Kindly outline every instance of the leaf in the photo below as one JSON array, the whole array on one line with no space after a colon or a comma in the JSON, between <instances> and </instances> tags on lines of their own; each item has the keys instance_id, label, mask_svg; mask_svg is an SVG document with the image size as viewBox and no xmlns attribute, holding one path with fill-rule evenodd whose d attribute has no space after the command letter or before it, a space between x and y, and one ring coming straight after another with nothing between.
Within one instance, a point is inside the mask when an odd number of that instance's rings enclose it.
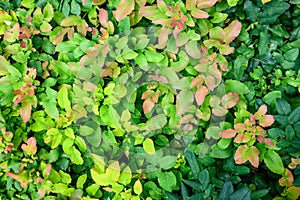
<instances>
[{"instance_id":1,"label":"leaf","mask_svg":"<svg viewBox=\"0 0 300 200\"><path fill-rule=\"evenodd\" d=\"M146 130L159 130L163 128L167 123L167 119L165 115L164 114L160 114L158 115L157 115L153 117L148 120L145 127L143 128Z\"/></svg>"},{"instance_id":2,"label":"leaf","mask_svg":"<svg viewBox=\"0 0 300 200\"><path fill-rule=\"evenodd\" d=\"M106 174L101 174L98 172L97 172L93 167L90 171L92 179L93 179L95 183L101 186L109 186L107 185L111 184L111 182L109 178Z\"/></svg>"},{"instance_id":3,"label":"leaf","mask_svg":"<svg viewBox=\"0 0 300 200\"><path fill-rule=\"evenodd\" d=\"M91 157L94 163L94 169L100 173L104 173L105 172L105 168L106 166L105 161L102 159L103 158L95 154L91 153Z\"/></svg>"},{"instance_id":4,"label":"leaf","mask_svg":"<svg viewBox=\"0 0 300 200\"><path fill-rule=\"evenodd\" d=\"M43 12L44 20L48 22L50 22L54 15L54 13L53 8L51 4L47 3L48 4L44 7Z\"/></svg>"},{"instance_id":5,"label":"leaf","mask_svg":"<svg viewBox=\"0 0 300 200\"><path fill-rule=\"evenodd\" d=\"M133 189L135 194L140 195L142 193L143 189L142 185L139 179L134 183Z\"/></svg>"},{"instance_id":6,"label":"leaf","mask_svg":"<svg viewBox=\"0 0 300 200\"><path fill-rule=\"evenodd\" d=\"M276 90L272 91L267 94L263 97L263 101L265 101L268 105L275 106L276 100L277 98L281 98L282 97L281 92L282 91L274 91Z\"/></svg>"},{"instance_id":7,"label":"leaf","mask_svg":"<svg viewBox=\"0 0 300 200\"><path fill-rule=\"evenodd\" d=\"M21 107L20 110L20 115L24 123L27 123L29 120L31 116L32 104L31 102L25 101L27 102L23 102Z\"/></svg>"},{"instance_id":8,"label":"leaf","mask_svg":"<svg viewBox=\"0 0 300 200\"><path fill-rule=\"evenodd\" d=\"M232 138L236 136L237 132L236 130L232 129L228 129L223 131L219 134L221 136L219 137L228 138Z\"/></svg>"},{"instance_id":9,"label":"leaf","mask_svg":"<svg viewBox=\"0 0 300 200\"><path fill-rule=\"evenodd\" d=\"M169 192L173 192L172 191L175 187L177 182L176 177L172 171L168 172L160 172L157 177L158 177L158 182L161 187L165 190Z\"/></svg>"},{"instance_id":10,"label":"leaf","mask_svg":"<svg viewBox=\"0 0 300 200\"><path fill-rule=\"evenodd\" d=\"M247 86L243 83L239 81L235 80L226 80L225 82L225 86L226 92L235 92L239 94L246 94L250 92L250 91Z\"/></svg>"},{"instance_id":11,"label":"leaf","mask_svg":"<svg viewBox=\"0 0 300 200\"><path fill-rule=\"evenodd\" d=\"M81 21L81 20L80 16L75 15L71 15L69 16L68 16L62 20L61 25L62 26L68 27L70 26L74 26L78 25Z\"/></svg>"},{"instance_id":12,"label":"leaf","mask_svg":"<svg viewBox=\"0 0 300 200\"><path fill-rule=\"evenodd\" d=\"M247 158L252 165L253 166L257 168L258 168L259 164L259 155L260 151L254 146L253 146L249 148L247 152Z\"/></svg>"},{"instance_id":13,"label":"leaf","mask_svg":"<svg viewBox=\"0 0 300 200\"><path fill-rule=\"evenodd\" d=\"M279 155L273 150L269 150L265 153L264 157L264 161L267 167L273 172L279 174L283 174L284 172L284 167L281 159Z\"/></svg>"},{"instance_id":14,"label":"leaf","mask_svg":"<svg viewBox=\"0 0 300 200\"><path fill-rule=\"evenodd\" d=\"M196 92L195 96L197 104L200 105L202 105L203 101L204 103L205 98L208 93L208 91L207 87L203 86L200 86Z\"/></svg>"},{"instance_id":15,"label":"leaf","mask_svg":"<svg viewBox=\"0 0 300 200\"><path fill-rule=\"evenodd\" d=\"M160 53L150 51L146 50L144 51L146 58L149 62L158 63L164 59L164 55Z\"/></svg>"},{"instance_id":16,"label":"leaf","mask_svg":"<svg viewBox=\"0 0 300 200\"><path fill-rule=\"evenodd\" d=\"M263 127L267 127L271 126L274 122L275 121L273 116L271 115L265 115L260 119L259 120L259 125Z\"/></svg>"},{"instance_id":17,"label":"leaf","mask_svg":"<svg viewBox=\"0 0 300 200\"><path fill-rule=\"evenodd\" d=\"M227 200L230 195L233 194L234 190L232 183L230 181L226 181L222 187L222 188L219 194L218 199L219 200Z\"/></svg>"},{"instance_id":18,"label":"leaf","mask_svg":"<svg viewBox=\"0 0 300 200\"><path fill-rule=\"evenodd\" d=\"M289 115L291 112L291 107L289 103L284 99L280 98L282 99L276 99L276 103L275 105L276 111L279 113L277 114L284 115Z\"/></svg>"},{"instance_id":19,"label":"leaf","mask_svg":"<svg viewBox=\"0 0 300 200\"><path fill-rule=\"evenodd\" d=\"M248 148L247 145L242 145L238 147L235 154L234 159L237 165L238 164L242 164L246 162L248 160L247 155Z\"/></svg>"},{"instance_id":20,"label":"leaf","mask_svg":"<svg viewBox=\"0 0 300 200\"><path fill-rule=\"evenodd\" d=\"M228 5L231 7L236 6L238 2L238 0L227 0Z\"/></svg>"},{"instance_id":21,"label":"leaf","mask_svg":"<svg viewBox=\"0 0 300 200\"><path fill-rule=\"evenodd\" d=\"M187 161L188 161L188 163L191 168L192 173L195 178L198 177L198 176L200 172L200 168L198 162L194 153L194 152L189 149L186 149L184 153L185 156Z\"/></svg>"},{"instance_id":22,"label":"leaf","mask_svg":"<svg viewBox=\"0 0 300 200\"><path fill-rule=\"evenodd\" d=\"M111 181L116 182L118 181L120 174L120 168L119 161L115 161L113 162L108 166L106 170L106 174L110 179Z\"/></svg>"},{"instance_id":23,"label":"leaf","mask_svg":"<svg viewBox=\"0 0 300 200\"><path fill-rule=\"evenodd\" d=\"M288 118L288 122L294 124L295 124L300 121L300 107L298 107L292 111Z\"/></svg>"},{"instance_id":24,"label":"leaf","mask_svg":"<svg viewBox=\"0 0 300 200\"><path fill-rule=\"evenodd\" d=\"M117 21L121 21L123 19L133 11L135 3L134 0L121 0L116 11L115 10L114 15Z\"/></svg>"},{"instance_id":25,"label":"leaf","mask_svg":"<svg viewBox=\"0 0 300 200\"><path fill-rule=\"evenodd\" d=\"M144 150L147 154L154 155L155 153L155 149L154 144L152 139L148 138L146 138L143 143L143 146Z\"/></svg>"},{"instance_id":26,"label":"leaf","mask_svg":"<svg viewBox=\"0 0 300 200\"><path fill-rule=\"evenodd\" d=\"M28 144L22 144L22 146L21 147L24 152L29 155L35 155L37 151L37 148L36 144L37 144L35 137L31 137L25 142Z\"/></svg>"},{"instance_id":27,"label":"leaf","mask_svg":"<svg viewBox=\"0 0 300 200\"><path fill-rule=\"evenodd\" d=\"M297 57L298 59L299 53L299 49L297 48L293 48L295 49L291 49L283 54L283 55L285 59L286 60L290 62L292 62L296 61Z\"/></svg>"},{"instance_id":28,"label":"leaf","mask_svg":"<svg viewBox=\"0 0 300 200\"><path fill-rule=\"evenodd\" d=\"M65 109L67 111L73 110L71 108L71 103L68 97L68 89L66 85L61 85L63 86L59 89L58 94L58 103L60 107Z\"/></svg>"},{"instance_id":29,"label":"leaf","mask_svg":"<svg viewBox=\"0 0 300 200\"><path fill-rule=\"evenodd\" d=\"M129 166L126 166L123 171L122 171L118 180L118 182L124 185L125 186L129 184L130 184L132 178L132 174L131 170Z\"/></svg>"},{"instance_id":30,"label":"leaf","mask_svg":"<svg viewBox=\"0 0 300 200\"><path fill-rule=\"evenodd\" d=\"M227 109L234 107L238 102L239 100L239 94L235 92L231 92L229 93L228 93L222 97L221 102L223 106Z\"/></svg>"},{"instance_id":31,"label":"leaf","mask_svg":"<svg viewBox=\"0 0 300 200\"><path fill-rule=\"evenodd\" d=\"M120 128L121 130L120 124L119 122L120 118L117 112L112 106L108 106L102 105L100 109L100 116L103 121L109 126L113 128Z\"/></svg>"},{"instance_id":32,"label":"leaf","mask_svg":"<svg viewBox=\"0 0 300 200\"><path fill-rule=\"evenodd\" d=\"M143 108L144 114L148 114L147 113L151 112L151 111L155 105L155 102L152 101L152 99L146 99L143 103Z\"/></svg>"},{"instance_id":33,"label":"leaf","mask_svg":"<svg viewBox=\"0 0 300 200\"><path fill-rule=\"evenodd\" d=\"M224 41L225 43L229 43L233 41L239 34L241 30L242 26L240 22L237 20L232 21L229 25L229 26L224 29L225 35Z\"/></svg>"}]
</instances>

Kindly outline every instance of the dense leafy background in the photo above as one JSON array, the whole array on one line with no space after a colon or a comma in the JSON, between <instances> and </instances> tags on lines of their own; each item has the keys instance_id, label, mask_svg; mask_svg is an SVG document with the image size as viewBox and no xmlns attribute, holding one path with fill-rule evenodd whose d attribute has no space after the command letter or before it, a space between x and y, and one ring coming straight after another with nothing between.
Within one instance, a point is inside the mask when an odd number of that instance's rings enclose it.
<instances>
[{"instance_id":1,"label":"dense leafy background","mask_svg":"<svg viewBox=\"0 0 300 200\"><path fill-rule=\"evenodd\" d=\"M300 0L185 0L61 0L1 0L0 5L0 106L0 199L227 199L298 199L300 192L300 56Z\"/></svg>"}]
</instances>

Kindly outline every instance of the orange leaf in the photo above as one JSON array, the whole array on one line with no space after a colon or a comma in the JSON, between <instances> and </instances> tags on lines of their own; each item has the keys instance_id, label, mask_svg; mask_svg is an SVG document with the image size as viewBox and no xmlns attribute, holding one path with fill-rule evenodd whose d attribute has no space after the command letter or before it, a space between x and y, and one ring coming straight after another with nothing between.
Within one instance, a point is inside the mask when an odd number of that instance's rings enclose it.
<instances>
[{"instance_id":1,"label":"orange leaf","mask_svg":"<svg viewBox=\"0 0 300 200\"><path fill-rule=\"evenodd\" d=\"M239 143L245 143L249 141L250 141L251 137L250 133L238 133L238 134L235 139L234 142Z\"/></svg>"},{"instance_id":2,"label":"orange leaf","mask_svg":"<svg viewBox=\"0 0 300 200\"><path fill-rule=\"evenodd\" d=\"M247 152L247 158L254 167L258 168L259 164L259 155L260 151L254 146L253 146L249 148Z\"/></svg>"},{"instance_id":3,"label":"orange leaf","mask_svg":"<svg viewBox=\"0 0 300 200\"><path fill-rule=\"evenodd\" d=\"M197 104L200 105L204 102L205 98L208 93L208 91L207 87L203 86L200 86L196 92L195 96Z\"/></svg>"},{"instance_id":4,"label":"orange leaf","mask_svg":"<svg viewBox=\"0 0 300 200\"><path fill-rule=\"evenodd\" d=\"M229 43L235 39L239 34L241 30L242 26L240 22L237 20L232 21L229 25L229 26L224 29L225 33L225 37L224 41L225 43Z\"/></svg>"},{"instance_id":5,"label":"orange leaf","mask_svg":"<svg viewBox=\"0 0 300 200\"><path fill-rule=\"evenodd\" d=\"M237 164L241 164L245 163L248 159L247 158L247 153L248 147L246 145L242 145L238 147L235 154L234 159L236 163Z\"/></svg>"},{"instance_id":6,"label":"orange leaf","mask_svg":"<svg viewBox=\"0 0 300 200\"><path fill-rule=\"evenodd\" d=\"M121 0L116 11L114 13L115 17L117 21L121 21L123 19L133 11L135 3L134 0Z\"/></svg>"},{"instance_id":7,"label":"orange leaf","mask_svg":"<svg viewBox=\"0 0 300 200\"><path fill-rule=\"evenodd\" d=\"M223 131L219 134L221 136L219 137L228 138L232 138L236 136L237 132L236 130L232 129L228 129Z\"/></svg>"}]
</instances>

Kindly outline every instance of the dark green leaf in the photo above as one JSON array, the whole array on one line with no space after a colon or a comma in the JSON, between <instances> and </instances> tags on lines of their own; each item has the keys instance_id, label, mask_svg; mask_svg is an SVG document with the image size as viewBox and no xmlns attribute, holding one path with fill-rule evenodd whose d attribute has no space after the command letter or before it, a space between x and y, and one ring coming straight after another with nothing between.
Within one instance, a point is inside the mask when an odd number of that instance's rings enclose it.
<instances>
[{"instance_id":1,"label":"dark green leaf","mask_svg":"<svg viewBox=\"0 0 300 200\"><path fill-rule=\"evenodd\" d=\"M229 199L232 200L242 199L245 200L251 200L251 190L247 187L243 187L241 188L236 191L231 195L230 195Z\"/></svg>"},{"instance_id":2,"label":"dark green leaf","mask_svg":"<svg viewBox=\"0 0 300 200\"><path fill-rule=\"evenodd\" d=\"M288 120L290 123L294 124L300 121L300 107L298 107L294 110L293 110L291 114L289 115Z\"/></svg>"},{"instance_id":3,"label":"dark green leaf","mask_svg":"<svg viewBox=\"0 0 300 200\"><path fill-rule=\"evenodd\" d=\"M191 168L192 173L195 178L198 177L198 176L200 172L200 168L198 162L194 153L190 149L186 149L184 153L187 161L188 161L189 165Z\"/></svg>"},{"instance_id":4,"label":"dark green leaf","mask_svg":"<svg viewBox=\"0 0 300 200\"><path fill-rule=\"evenodd\" d=\"M234 192L234 189L232 183L230 181L226 181L223 186L219 194L218 199L219 200L228 200L230 195Z\"/></svg>"},{"instance_id":5,"label":"dark green leaf","mask_svg":"<svg viewBox=\"0 0 300 200\"><path fill-rule=\"evenodd\" d=\"M276 99L276 102L275 107L277 112L282 115L289 115L291 111L291 107L289 103L284 99Z\"/></svg>"}]
</instances>

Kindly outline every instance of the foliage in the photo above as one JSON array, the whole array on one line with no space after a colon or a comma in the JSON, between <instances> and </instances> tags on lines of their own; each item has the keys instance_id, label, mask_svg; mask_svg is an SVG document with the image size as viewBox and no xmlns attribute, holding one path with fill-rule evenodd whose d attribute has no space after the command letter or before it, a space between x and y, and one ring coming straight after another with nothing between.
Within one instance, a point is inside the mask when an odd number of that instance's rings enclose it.
<instances>
[{"instance_id":1,"label":"foliage","mask_svg":"<svg viewBox=\"0 0 300 200\"><path fill-rule=\"evenodd\" d=\"M300 147L300 64L299 52L300 46L300 10L299 1L293 0L226 0L178 0L50 0L2 0L0 4L0 120L0 199L169 199L298 199L300 194Z\"/></svg>"}]
</instances>

